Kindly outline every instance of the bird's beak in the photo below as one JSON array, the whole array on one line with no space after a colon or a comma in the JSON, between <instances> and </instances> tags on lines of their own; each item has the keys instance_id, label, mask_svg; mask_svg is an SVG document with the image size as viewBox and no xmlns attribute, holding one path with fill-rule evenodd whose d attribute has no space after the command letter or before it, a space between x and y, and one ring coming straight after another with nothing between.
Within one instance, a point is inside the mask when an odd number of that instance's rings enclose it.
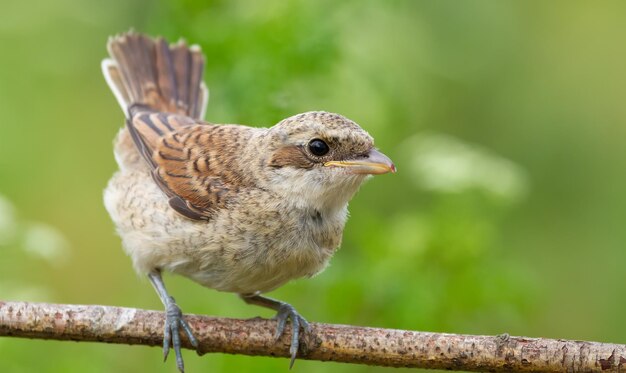
<instances>
[{"instance_id":1,"label":"bird's beak","mask_svg":"<svg viewBox=\"0 0 626 373\"><path fill-rule=\"evenodd\" d=\"M329 161L324 163L324 166L329 167L341 167L346 168L347 171L354 174L369 174L373 175L389 173L395 173L396 169L394 164L387 156L375 149L372 149L368 154L358 159L341 161Z\"/></svg>"}]
</instances>

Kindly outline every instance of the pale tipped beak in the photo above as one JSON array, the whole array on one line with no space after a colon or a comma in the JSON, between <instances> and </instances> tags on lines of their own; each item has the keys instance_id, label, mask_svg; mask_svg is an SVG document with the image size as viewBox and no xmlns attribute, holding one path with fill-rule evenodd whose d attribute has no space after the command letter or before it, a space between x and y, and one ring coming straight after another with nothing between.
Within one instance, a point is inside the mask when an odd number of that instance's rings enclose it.
<instances>
[{"instance_id":1,"label":"pale tipped beak","mask_svg":"<svg viewBox=\"0 0 626 373\"><path fill-rule=\"evenodd\" d=\"M365 156L357 159L342 161L329 161L324 163L324 166L329 167L340 167L344 168L349 172L355 174L368 174L375 175L389 173L395 173L396 169L394 164L387 156L375 149L373 149Z\"/></svg>"}]
</instances>

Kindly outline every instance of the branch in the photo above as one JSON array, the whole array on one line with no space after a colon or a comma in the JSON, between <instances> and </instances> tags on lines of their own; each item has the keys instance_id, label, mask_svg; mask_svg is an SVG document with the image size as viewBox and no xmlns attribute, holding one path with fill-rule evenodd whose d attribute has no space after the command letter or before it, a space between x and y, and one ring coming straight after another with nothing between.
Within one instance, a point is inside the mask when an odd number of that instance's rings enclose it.
<instances>
[{"instance_id":1,"label":"branch","mask_svg":"<svg viewBox=\"0 0 626 373\"><path fill-rule=\"evenodd\" d=\"M473 371L506 372L622 372L626 367L626 345L591 342L503 336L479 336L421 332L315 323L311 323L312 333L305 341L298 358L304 359L366 364L371 365ZM95 305L91 306L0 301L0 336L61 340L85 341L155 346L161 346L164 321L163 312ZM199 353L216 352L237 354L288 357L289 331L280 339L274 342L275 321L258 318L244 320L185 315L200 343ZM184 347L191 347L185 339Z\"/></svg>"}]
</instances>

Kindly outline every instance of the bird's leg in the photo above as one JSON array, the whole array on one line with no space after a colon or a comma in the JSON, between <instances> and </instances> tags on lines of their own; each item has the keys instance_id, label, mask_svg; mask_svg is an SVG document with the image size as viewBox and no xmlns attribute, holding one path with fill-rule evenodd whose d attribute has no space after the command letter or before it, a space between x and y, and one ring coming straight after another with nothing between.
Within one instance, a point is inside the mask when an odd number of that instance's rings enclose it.
<instances>
[{"instance_id":1,"label":"bird's leg","mask_svg":"<svg viewBox=\"0 0 626 373\"><path fill-rule=\"evenodd\" d=\"M291 319L292 325L292 331L290 349L291 358L290 365L290 370L294 363L299 347L300 327L306 333L310 333L310 326L306 319L305 319L296 311L294 307L287 303L262 296L257 293L255 294L240 294L240 296L246 303L260 306L272 309L278 312L275 317L278 323L275 338L276 340L280 338L284 332L287 319Z\"/></svg>"},{"instance_id":2,"label":"bird's leg","mask_svg":"<svg viewBox=\"0 0 626 373\"><path fill-rule=\"evenodd\" d=\"M152 271L148 276L153 286L157 292L165 308L166 315L164 331L163 347L164 361L166 360L168 355L171 344L175 352L177 366L180 372L184 372L184 365L181 352L181 341L179 331L182 327L192 346L197 349L198 347L198 341L194 336L190 327L187 322L183 319L181 310L175 302L174 298L167 293L160 271Z\"/></svg>"}]
</instances>

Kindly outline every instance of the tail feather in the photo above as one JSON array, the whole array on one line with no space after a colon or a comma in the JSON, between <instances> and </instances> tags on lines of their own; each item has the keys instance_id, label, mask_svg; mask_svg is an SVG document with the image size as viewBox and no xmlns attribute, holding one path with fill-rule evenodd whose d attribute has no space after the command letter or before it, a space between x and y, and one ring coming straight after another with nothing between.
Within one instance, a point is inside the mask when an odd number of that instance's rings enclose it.
<instances>
[{"instance_id":1,"label":"tail feather","mask_svg":"<svg viewBox=\"0 0 626 373\"><path fill-rule=\"evenodd\" d=\"M182 114L197 119L203 119L208 99L208 90L203 82L204 58L198 45L189 47L181 41L171 46L162 38L153 39L141 34L130 32L110 39L108 43L108 49L111 59L105 59L102 63L102 69L106 80L126 114L132 116L130 112L134 106L147 107L156 111Z\"/></svg>"},{"instance_id":2,"label":"tail feather","mask_svg":"<svg viewBox=\"0 0 626 373\"><path fill-rule=\"evenodd\" d=\"M125 87L119 70L116 63L111 59L106 58L102 62L102 70L106 81L108 85L111 89L119 104L124 112L127 112L127 107L130 100L127 93L125 89L119 89Z\"/></svg>"}]
</instances>

